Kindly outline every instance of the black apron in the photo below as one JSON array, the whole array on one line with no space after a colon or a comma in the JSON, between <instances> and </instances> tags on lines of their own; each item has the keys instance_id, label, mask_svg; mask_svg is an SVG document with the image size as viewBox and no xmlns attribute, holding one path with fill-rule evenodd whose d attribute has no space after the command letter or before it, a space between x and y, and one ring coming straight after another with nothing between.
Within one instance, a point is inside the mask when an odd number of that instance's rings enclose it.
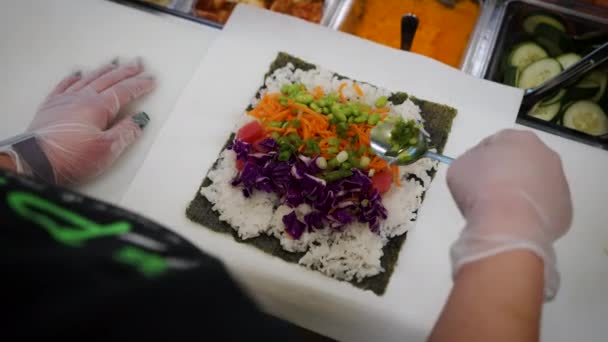
<instances>
[{"instance_id":1,"label":"black apron","mask_svg":"<svg viewBox=\"0 0 608 342\"><path fill-rule=\"evenodd\" d=\"M70 191L0 170L0 262L3 317L1 323L0 336L48 338L52 337L88 340L169 340L226 341L247 339L260 340L286 340L287 336L286 324L261 313L254 303L232 279L219 261L205 254L181 237L151 221L116 207Z\"/></svg>"}]
</instances>

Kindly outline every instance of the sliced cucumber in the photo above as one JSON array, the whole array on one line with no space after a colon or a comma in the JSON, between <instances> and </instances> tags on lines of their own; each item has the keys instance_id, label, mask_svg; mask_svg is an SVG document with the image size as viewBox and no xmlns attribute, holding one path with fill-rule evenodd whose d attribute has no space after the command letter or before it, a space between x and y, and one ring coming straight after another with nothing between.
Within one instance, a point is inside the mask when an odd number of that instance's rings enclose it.
<instances>
[{"instance_id":1,"label":"sliced cucumber","mask_svg":"<svg viewBox=\"0 0 608 342\"><path fill-rule=\"evenodd\" d=\"M561 64L556 59L550 58L546 58L537 61L524 68L520 74L517 87L524 89L534 88L559 74L562 70Z\"/></svg>"},{"instance_id":2,"label":"sliced cucumber","mask_svg":"<svg viewBox=\"0 0 608 342\"><path fill-rule=\"evenodd\" d=\"M577 62L581 59L581 56L577 54L573 53L568 53L561 55L556 58L560 64L561 64L563 69L566 69Z\"/></svg>"},{"instance_id":3,"label":"sliced cucumber","mask_svg":"<svg viewBox=\"0 0 608 342\"><path fill-rule=\"evenodd\" d=\"M550 56L555 57L563 54L568 51L571 51L572 44L572 40L570 36L554 27L544 23L540 23L535 29L534 34L535 41L545 49Z\"/></svg>"},{"instance_id":4,"label":"sliced cucumber","mask_svg":"<svg viewBox=\"0 0 608 342\"><path fill-rule=\"evenodd\" d=\"M597 102L601 99L606 92L606 90L608 83L608 72L600 70L595 70L585 77L581 82L593 82L599 85L599 88L596 93L591 99L592 101Z\"/></svg>"},{"instance_id":5,"label":"sliced cucumber","mask_svg":"<svg viewBox=\"0 0 608 342\"><path fill-rule=\"evenodd\" d=\"M523 24L524 31L530 34L533 34L538 25L542 23L549 25L563 32L567 31L566 30L565 25L558 19L552 16L545 14L538 14L532 15L524 19Z\"/></svg>"},{"instance_id":6,"label":"sliced cucumber","mask_svg":"<svg viewBox=\"0 0 608 342\"><path fill-rule=\"evenodd\" d=\"M562 99L567 92L565 89L560 89L556 94L551 97L546 99L541 102L540 102L539 106L547 106L552 105L556 103L560 103Z\"/></svg>"},{"instance_id":7,"label":"sliced cucumber","mask_svg":"<svg viewBox=\"0 0 608 342\"><path fill-rule=\"evenodd\" d=\"M537 44L533 42L524 42L514 47L508 59L508 64L512 66L522 69L534 62L541 59L548 57L547 53L542 47Z\"/></svg>"},{"instance_id":8,"label":"sliced cucumber","mask_svg":"<svg viewBox=\"0 0 608 342\"><path fill-rule=\"evenodd\" d=\"M608 117L599 105L591 101L579 101L574 103L566 109L563 119L563 125L566 127L592 135L597 135L608 134Z\"/></svg>"},{"instance_id":9,"label":"sliced cucumber","mask_svg":"<svg viewBox=\"0 0 608 342\"><path fill-rule=\"evenodd\" d=\"M539 104L535 105L529 113L533 117L547 121L551 120L559 113L561 106L560 102L558 102L548 105L541 105Z\"/></svg>"}]
</instances>

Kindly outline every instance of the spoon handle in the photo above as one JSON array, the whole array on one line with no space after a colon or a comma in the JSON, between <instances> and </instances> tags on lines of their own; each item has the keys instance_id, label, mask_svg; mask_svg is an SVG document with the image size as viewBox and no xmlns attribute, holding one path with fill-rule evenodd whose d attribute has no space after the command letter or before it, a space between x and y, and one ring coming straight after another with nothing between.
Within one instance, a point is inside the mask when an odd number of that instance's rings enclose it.
<instances>
[{"instance_id":1,"label":"spoon handle","mask_svg":"<svg viewBox=\"0 0 608 342\"><path fill-rule=\"evenodd\" d=\"M443 155L428 151L424 154L424 156L434 160L442 162L446 164L450 165L454 159Z\"/></svg>"}]
</instances>

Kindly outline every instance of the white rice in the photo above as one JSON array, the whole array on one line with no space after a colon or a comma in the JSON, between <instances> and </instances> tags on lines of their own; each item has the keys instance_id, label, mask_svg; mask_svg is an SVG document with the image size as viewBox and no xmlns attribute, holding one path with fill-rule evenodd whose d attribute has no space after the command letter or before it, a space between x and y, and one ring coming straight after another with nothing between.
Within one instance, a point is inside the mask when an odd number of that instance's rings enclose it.
<instances>
[{"instance_id":1,"label":"white rice","mask_svg":"<svg viewBox=\"0 0 608 342\"><path fill-rule=\"evenodd\" d=\"M213 184L201 190L201 194L214 204L213 209L220 213L220 219L230 224L242 239L253 238L263 233L278 239L283 249L289 252L306 252L298 262L304 266L335 278L349 281L355 279L359 281L384 271L380 263L383 252L383 248L390 239L403 234L414 227L417 213L422 201L422 195L429 186L431 179L428 172L436 168L437 163L424 158L415 163L401 168L402 180L401 188L393 186L383 197L383 203L388 213L388 218L381 222L379 233L370 232L369 225L356 222L345 227L341 233L328 228L311 232L304 232L300 239L295 240L285 232L282 217L294 209L282 204L274 209L279 204L277 195L257 191L249 198L244 197L240 188L233 187L230 183L236 174L236 157L233 151L224 150L221 155L217 167L208 174ZM322 86L325 93L336 92L343 82L349 83L343 90L345 98L372 104L381 96L390 96L391 92L385 89L377 88L365 83L358 83L364 93L364 97L359 97L354 90L351 81L339 79L329 71L321 68L312 69L308 71L296 70L291 63L284 67L276 70L266 81L261 95L279 92L282 86L294 83L303 83L311 92L315 86ZM420 112L420 108L408 99L400 105L388 104L390 111L389 115L401 116L423 122ZM300 220L312 209L307 205L302 205L295 209ZM246 113L237 128L245 122L252 121ZM253 107L258 103L259 98L253 98L252 103Z\"/></svg>"}]
</instances>

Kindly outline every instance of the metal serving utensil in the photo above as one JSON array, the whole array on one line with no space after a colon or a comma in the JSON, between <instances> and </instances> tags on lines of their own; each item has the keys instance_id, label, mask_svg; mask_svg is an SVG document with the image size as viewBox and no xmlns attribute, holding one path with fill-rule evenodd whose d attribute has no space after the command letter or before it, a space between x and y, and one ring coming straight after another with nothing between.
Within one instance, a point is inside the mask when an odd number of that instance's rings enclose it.
<instances>
[{"instance_id":1,"label":"metal serving utensil","mask_svg":"<svg viewBox=\"0 0 608 342\"><path fill-rule=\"evenodd\" d=\"M421 130L417 139L417 145L402 149L396 153L390 151L392 147L391 141L391 134L394 127L394 123L387 121L382 121L375 126L371 131L371 146L377 156L385 160L390 164L399 165L407 165L413 163L422 158L428 158L442 162L450 165L453 159L449 157L429 151L429 140L427 135Z\"/></svg>"},{"instance_id":2,"label":"metal serving utensil","mask_svg":"<svg viewBox=\"0 0 608 342\"><path fill-rule=\"evenodd\" d=\"M608 43L605 43L597 48L574 64L569 67L556 76L548 80L538 87L529 89L526 90L520 108L520 112L527 113L533 108L535 104L539 102L555 91L576 81L583 75L608 60Z\"/></svg>"}]
</instances>

